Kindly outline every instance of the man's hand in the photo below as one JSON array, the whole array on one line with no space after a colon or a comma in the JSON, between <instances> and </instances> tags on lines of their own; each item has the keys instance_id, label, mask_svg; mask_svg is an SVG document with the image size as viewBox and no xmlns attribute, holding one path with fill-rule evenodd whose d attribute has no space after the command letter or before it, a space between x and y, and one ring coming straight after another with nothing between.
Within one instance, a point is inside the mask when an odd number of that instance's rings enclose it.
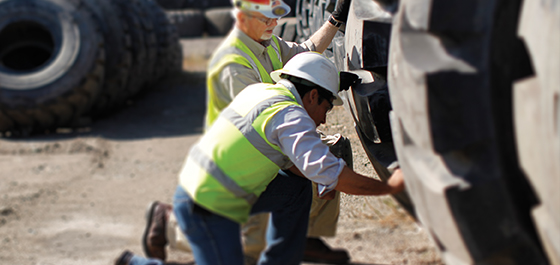
<instances>
[{"instance_id":1,"label":"man's hand","mask_svg":"<svg viewBox=\"0 0 560 265\"><path fill-rule=\"evenodd\" d=\"M351 0L337 0L336 7L334 11L332 13L333 18L338 21L346 23L348 16Z\"/></svg>"},{"instance_id":2,"label":"man's hand","mask_svg":"<svg viewBox=\"0 0 560 265\"><path fill-rule=\"evenodd\" d=\"M405 186L404 185L404 180L402 170L398 167L393 173L389 179L388 178L387 185L392 188L391 194L395 194L400 192L404 190Z\"/></svg>"},{"instance_id":3,"label":"man's hand","mask_svg":"<svg viewBox=\"0 0 560 265\"><path fill-rule=\"evenodd\" d=\"M326 193L322 196L318 196L319 199L328 200L333 200L336 196L336 190L332 190Z\"/></svg>"}]
</instances>

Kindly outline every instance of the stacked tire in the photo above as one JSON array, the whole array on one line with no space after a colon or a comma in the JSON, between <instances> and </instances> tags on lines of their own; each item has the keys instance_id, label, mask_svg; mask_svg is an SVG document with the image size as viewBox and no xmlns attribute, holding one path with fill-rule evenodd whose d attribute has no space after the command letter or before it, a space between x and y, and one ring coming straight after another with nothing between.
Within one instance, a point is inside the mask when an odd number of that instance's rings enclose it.
<instances>
[{"instance_id":1,"label":"stacked tire","mask_svg":"<svg viewBox=\"0 0 560 265\"><path fill-rule=\"evenodd\" d=\"M167 15L168 18L176 28L180 38L197 38L206 36L213 37L218 37L227 35L233 27L235 21L231 13L232 5L230 0L209 0L205 1L183 0L157 0L157 2ZM297 41L301 39L296 32L297 19L295 17L295 6L296 0L285 0L283 1L292 7L291 12L284 18L278 21L278 26L274 29L274 34L288 41Z\"/></svg>"},{"instance_id":2,"label":"stacked tire","mask_svg":"<svg viewBox=\"0 0 560 265\"><path fill-rule=\"evenodd\" d=\"M230 31L234 24L234 20L231 14L232 5L229 0L209 0L205 1L183 0L157 0L158 5L165 11L168 18L176 28L180 38L198 38L204 36L224 36Z\"/></svg>"},{"instance_id":3,"label":"stacked tire","mask_svg":"<svg viewBox=\"0 0 560 265\"><path fill-rule=\"evenodd\" d=\"M85 121L112 113L137 93L152 86L165 75L181 70L182 56L177 34L174 27L170 24L163 10L152 0L0 0L0 67L0 136L19 136L54 131L58 128L80 126Z\"/></svg>"}]
</instances>

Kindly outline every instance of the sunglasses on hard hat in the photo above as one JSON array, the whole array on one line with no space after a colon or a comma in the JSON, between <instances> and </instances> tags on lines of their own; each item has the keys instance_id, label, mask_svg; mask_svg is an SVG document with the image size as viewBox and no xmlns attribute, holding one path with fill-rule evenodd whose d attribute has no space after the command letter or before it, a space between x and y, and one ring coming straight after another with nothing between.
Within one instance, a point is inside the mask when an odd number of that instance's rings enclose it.
<instances>
[{"instance_id":1,"label":"sunglasses on hard hat","mask_svg":"<svg viewBox=\"0 0 560 265\"><path fill-rule=\"evenodd\" d=\"M256 19L263 23L267 26L269 26L273 24L273 22L278 21L278 18L268 18L258 17L244 12L244 14L248 16Z\"/></svg>"}]
</instances>

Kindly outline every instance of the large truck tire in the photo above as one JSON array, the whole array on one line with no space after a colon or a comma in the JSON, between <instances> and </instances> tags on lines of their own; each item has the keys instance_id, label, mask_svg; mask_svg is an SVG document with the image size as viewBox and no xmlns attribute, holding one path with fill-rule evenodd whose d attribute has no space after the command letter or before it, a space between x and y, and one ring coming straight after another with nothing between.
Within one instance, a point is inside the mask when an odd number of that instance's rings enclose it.
<instances>
[{"instance_id":1,"label":"large truck tire","mask_svg":"<svg viewBox=\"0 0 560 265\"><path fill-rule=\"evenodd\" d=\"M287 18L283 18L278 21L278 24L273 31L275 35L281 38L286 41L296 42L297 40L297 33L296 31L297 19L293 17L289 17Z\"/></svg>"},{"instance_id":2,"label":"large truck tire","mask_svg":"<svg viewBox=\"0 0 560 265\"><path fill-rule=\"evenodd\" d=\"M231 7L231 1L229 0L206 0L202 1L198 0L185 0L183 8L186 9L201 9L203 10L211 8L227 7Z\"/></svg>"},{"instance_id":3,"label":"large truck tire","mask_svg":"<svg viewBox=\"0 0 560 265\"><path fill-rule=\"evenodd\" d=\"M519 24L519 34L526 46L529 53L534 70L534 74L522 80L518 80L514 85L514 110L516 139L521 166L537 193L540 203L531 213L551 264L560 264L560 194L558 190L560 183L560 77L558 73L560 68L560 3L556 1L524 1Z\"/></svg>"},{"instance_id":4,"label":"large truck tire","mask_svg":"<svg viewBox=\"0 0 560 265\"><path fill-rule=\"evenodd\" d=\"M162 8L165 10L178 10L183 9L186 4L186 1L184 0L156 0L157 4Z\"/></svg>"},{"instance_id":5,"label":"large truck tire","mask_svg":"<svg viewBox=\"0 0 560 265\"><path fill-rule=\"evenodd\" d=\"M171 24L172 24L176 27L178 36L181 38L188 38L199 37L203 36L205 27L205 20L204 15L202 11L198 9L184 9L180 10L174 10L165 12Z\"/></svg>"},{"instance_id":6,"label":"large truck tire","mask_svg":"<svg viewBox=\"0 0 560 265\"><path fill-rule=\"evenodd\" d=\"M401 0L392 28L388 79L392 105L391 122L397 157L404 174L406 187L414 203L418 219L425 226L447 264L548 264L531 217L532 210L539 202L530 182L521 168L517 156L513 122L513 83L534 74L523 42L517 37L517 28L522 1L493 0L489 1L435 0L431 1Z\"/></svg>"},{"instance_id":7,"label":"large truck tire","mask_svg":"<svg viewBox=\"0 0 560 265\"><path fill-rule=\"evenodd\" d=\"M312 0L297 0L295 8L295 15L297 19L298 23L296 28L298 36L298 42L306 41L311 36L313 32L311 29L312 18L312 14L314 9Z\"/></svg>"},{"instance_id":8,"label":"large truck tire","mask_svg":"<svg viewBox=\"0 0 560 265\"><path fill-rule=\"evenodd\" d=\"M118 96L114 101L115 108L124 105L123 103L134 96L142 90L143 86L152 73L152 68L150 64L155 59L150 59L150 49L153 49L153 40L149 38L155 38L151 30L147 30L142 21L143 14L137 0L113 0L116 15L123 20L123 27L125 36L130 36L130 42L129 51L131 55L131 60L127 79Z\"/></svg>"},{"instance_id":9,"label":"large truck tire","mask_svg":"<svg viewBox=\"0 0 560 265\"><path fill-rule=\"evenodd\" d=\"M233 8L229 7L222 7L220 8L211 8L204 11L204 17L205 21L206 33L210 36L225 36L230 32L233 27L234 23L234 19L231 12Z\"/></svg>"},{"instance_id":10,"label":"large truck tire","mask_svg":"<svg viewBox=\"0 0 560 265\"><path fill-rule=\"evenodd\" d=\"M0 5L0 65L0 133L5 136L23 136L31 133L52 130L58 127L71 126L76 123L83 113L89 110L99 93L100 87L104 80L104 40L90 11L85 8L79 0L70 1L56 0L1 0Z\"/></svg>"},{"instance_id":11,"label":"large truck tire","mask_svg":"<svg viewBox=\"0 0 560 265\"><path fill-rule=\"evenodd\" d=\"M132 62L131 44L129 32L125 29L128 27L124 18L117 12L118 8L112 0L83 0L84 4L94 12L95 18L103 34L105 41L106 58L105 67L105 80L102 90L91 111L90 115L94 117L101 117L111 113L115 109L120 107L127 93L126 88Z\"/></svg>"},{"instance_id":12,"label":"large truck tire","mask_svg":"<svg viewBox=\"0 0 560 265\"><path fill-rule=\"evenodd\" d=\"M162 9L152 0L142 0L143 6L150 15L153 22L157 46L156 44L157 50L156 61L154 67L154 72L152 78L148 83L148 87L151 87L165 76L173 73L180 72L182 68L182 51L176 29L171 23Z\"/></svg>"}]
</instances>

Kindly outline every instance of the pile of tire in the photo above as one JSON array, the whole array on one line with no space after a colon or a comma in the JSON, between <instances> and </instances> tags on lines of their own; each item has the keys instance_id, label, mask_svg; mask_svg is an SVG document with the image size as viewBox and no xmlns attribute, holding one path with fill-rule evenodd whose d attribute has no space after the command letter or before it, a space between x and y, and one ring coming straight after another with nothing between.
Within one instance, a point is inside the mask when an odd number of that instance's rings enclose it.
<instances>
[{"instance_id":1,"label":"pile of tire","mask_svg":"<svg viewBox=\"0 0 560 265\"><path fill-rule=\"evenodd\" d=\"M234 23L231 13L232 6L230 0L207 0L203 1L187 0L158 0L156 1L165 12L169 20L176 28L180 38L196 38L206 36L224 36L230 31Z\"/></svg>"},{"instance_id":2,"label":"pile of tire","mask_svg":"<svg viewBox=\"0 0 560 265\"><path fill-rule=\"evenodd\" d=\"M295 41L302 42L310 38L313 34L319 30L328 19L331 14L334 10L336 5L336 0L297 0L294 5L295 18L294 22L295 26ZM336 45L342 46L344 41L344 33L345 28L343 25L340 30L336 34L328 48L327 48L323 54L328 58L332 60L336 59L333 54Z\"/></svg>"},{"instance_id":3,"label":"pile of tire","mask_svg":"<svg viewBox=\"0 0 560 265\"><path fill-rule=\"evenodd\" d=\"M175 28L169 21L164 11L152 0L0 0L0 136L24 136L34 133L52 132L59 128L80 126L93 118L103 117L124 105L134 95L151 87L169 73L182 71L182 51Z\"/></svg>"},{"instance_id":4,"label":"pile of tire","mask_svg":"<svg viewBox=\"0 0 560 265\"><path fill-rule=\"evenodd\" d=\"M204 1L186 0L157 0L157 2L167 15L172 24L176 26L178 34L180 38L216 37L227 35L232 28L235 21L231 14L232 6L231 0L208 0ZM295 17L295 4L296 0L285 0L284 2L292 7L292 11L284 18L278 21L278 25L275 29L274 33L279 36L288 41L297 41L296 27L297 21Z\"/></svg>"}]
</instances>

